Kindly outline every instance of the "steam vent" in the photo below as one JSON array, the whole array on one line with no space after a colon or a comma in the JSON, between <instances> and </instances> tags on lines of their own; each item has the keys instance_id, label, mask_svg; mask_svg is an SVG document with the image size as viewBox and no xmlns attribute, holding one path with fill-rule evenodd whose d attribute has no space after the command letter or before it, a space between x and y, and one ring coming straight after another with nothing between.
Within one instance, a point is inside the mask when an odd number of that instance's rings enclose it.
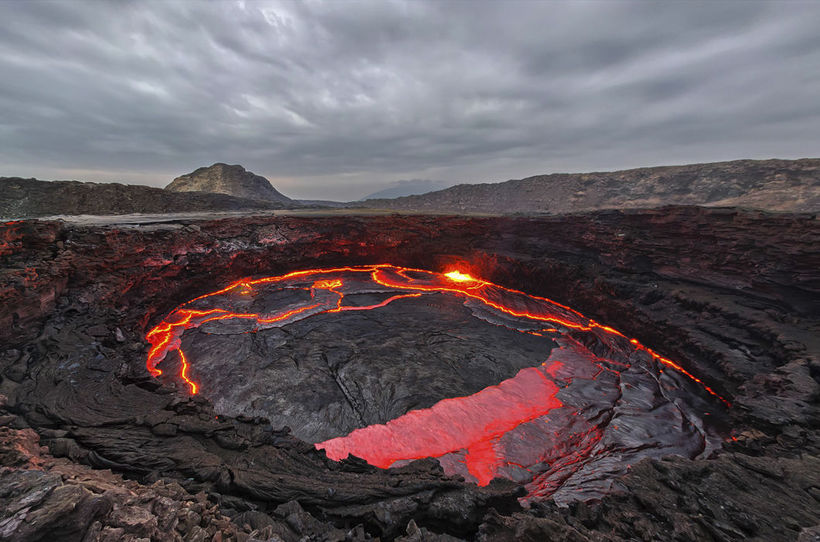
<instances>
[{"instance_id":1,"label":"steam vent","mask_svg":"<svg viewBox=\"0 0 820 542\"><path fill-rule=\"evenodd\" d=\"M487 217L359 214L237 216L214 220L174 217L9 221L0 226L0 540L433 540L809 540L819 522L820 462L818 458L817 261L820 234L815 215L667 206L656 210L600 211L556 217Z\"/></svg>"}]
</instances>

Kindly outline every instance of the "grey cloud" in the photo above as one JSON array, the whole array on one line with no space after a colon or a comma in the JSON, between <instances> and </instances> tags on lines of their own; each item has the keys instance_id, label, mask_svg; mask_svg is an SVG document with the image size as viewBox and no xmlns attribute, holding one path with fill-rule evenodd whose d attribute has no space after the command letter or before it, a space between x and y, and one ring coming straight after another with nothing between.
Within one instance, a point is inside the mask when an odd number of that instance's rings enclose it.
<instances>
[{"instance_id":1,"label":"grey cloud","mask_svg":"<svg viewBox=\"0 0 820 542\"><path fill-rule=\"evenodd\" d=\"M664 163L756 157L816 155L820 142L820 5L815 2L363 2L30 2L0 2L0 175L28 174L43 177L93 170L92 180L123 179L162 185L176 175L216 161L238 163L281 182L284 192L300 197L353 199L407 177L438 178L451 183L496 180L559 170L583 171Z\"/></svg>"}]
</instances>

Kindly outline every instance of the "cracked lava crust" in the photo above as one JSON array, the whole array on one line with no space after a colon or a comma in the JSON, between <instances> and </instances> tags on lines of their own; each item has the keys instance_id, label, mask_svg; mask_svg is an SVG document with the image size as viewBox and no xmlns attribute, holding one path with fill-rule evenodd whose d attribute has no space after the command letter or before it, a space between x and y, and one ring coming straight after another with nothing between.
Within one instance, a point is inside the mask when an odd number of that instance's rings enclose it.
<instances>
[{"instance_id":1,"label":"cracked lava crust","mask_svg":"<svg viewBox=\"0 0 820 542\"><path fill-rule=\"evenodd\" d=\"M199 296L174 310L145 336L151 345L146 367L157 378L164 374L160 364L183 381L191 394L204 393L220 415L263 416L338 460L354 455L384 469L426 457L436 457L446 472L485 485L497 476L510 479L527 487L522 503L550 497L561 503L601 496L611 490L614 479L641 458L677 454L691 458L707 455L719 445L720 437L703 419L721 413L728 402L676 363L610 327L590 320L568 307L487 282L456 270L439 273L384 264L299 271L280 276L239 280L215 292Z\"/></svg>"}]
</instances>

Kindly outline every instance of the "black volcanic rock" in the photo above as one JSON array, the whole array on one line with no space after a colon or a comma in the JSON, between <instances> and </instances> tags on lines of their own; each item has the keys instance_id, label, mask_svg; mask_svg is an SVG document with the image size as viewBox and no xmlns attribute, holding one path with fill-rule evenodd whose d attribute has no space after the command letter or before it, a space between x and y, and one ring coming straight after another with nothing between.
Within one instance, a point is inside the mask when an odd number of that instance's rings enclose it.
<instances>
[{"instance_id":1,"label":"black volcanic rock","mask_svg":"<svg viewBox=\"0 0 820 542\"><path fill-rule=\"evenodd\" d=\"M243 540L257 529L254 539L381 540L435 540L440 533L463 539L494 540L811 540L820 522L818 486L820 367L818 356L818 221L813 215L683 207L532 218L399 216L265 217L142 225L86 226L54 221L28 221L0 224L0 488L0 539L43 539L42 524L90 541L150 537L159 524L169 538ZM732 402L723 447L708 458L648 460L633 467L604 498L561 508L548 501L524 510L517 506L515 483L498 480L482 488L445 475L432 459L391 470L380 470L353 459L338 464L262 417L222 416L201 396L190 397L178 383L153 379L145 370L145 332L179 304L238 278L318 267L383 263L439 270L455 261L486 280L563 302L677 360ZM50 452L29 461L37 435ZM61 508L70 498L79 504L75 509Z\"/></svg>"},{"instance_id":2,"label":"black volcanic rock","mask_svg":"<svg viewBox=\"0 0 820 542\"><path fill-rule=\"evenodd\" d=\"M292 200L278 192L265 177L260 176L246 170L240 165L230 165L222 163L216 163L208 167L202 167L188 174L177 177L164 189L174 192L198 192L219 193L247 199L259 199L284 204L293 204Z\"/></svg>"},{"instance_id":3,"label":"black volcanic rock","mask_svg":"<svg viewBox=\"0 0 820 542\"><path fill-rule=\"evenodd\" d=\"M487 213L545 212L554 214L605 209L648 208L670 205L732 206L765 210L811 212L820 211L820 159L795 160L747 160L678 166L653 167L611 172L542 175L499 183L465 184L426 194L395 199L374 199L354 204L362 207L425 211Z\"/></svg>"}]
</instances>

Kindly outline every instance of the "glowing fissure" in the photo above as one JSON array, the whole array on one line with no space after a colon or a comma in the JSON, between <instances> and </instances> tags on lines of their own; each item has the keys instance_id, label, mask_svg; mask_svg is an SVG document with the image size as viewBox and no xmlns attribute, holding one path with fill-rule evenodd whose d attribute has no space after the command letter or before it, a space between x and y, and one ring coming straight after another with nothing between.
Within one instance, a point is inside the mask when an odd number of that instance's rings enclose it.
<instances>
[{"instance_id":1,"label":"glowing fissure","mask_svg":"<svg viewBox=\"0 0 820 542\"><path fill-rule=\"evenodd\" d=\"M382 264L370 266L304 270L279 276L239 280L220 290L197 297L179 307L145 335L151 346L145 366L156 377L163 374L158 366L170 352L177 351L180 377L193 395L201 388L190 375L195 363L182 350L182 333L212 322L227 321L248 322L243 332L285 325L320 314L375 310L401 300L433 294L452 294L476 301L491 314L505 315L535 323L538 329L514 329L540 337L560 335L561 329L592 333L600 340L624 352L632 349L646 352L655 361L684 375L713 396L730 405L707 385L676 363L610 327L598 323L565 306L476 278L457 270L441 273ZM626 368L630 366L613 360L600 360L580 346L565 346L553 351L542 365L523 369L513 377L471 395L444 399L427 408L412 410L386 423L357 428L348 434L315 444L333 459L340 460L352 453L379 467L388 467L400 461L436 456L444 465L460 463L477 482L484 485L497 475L517 469L530 472L526 465L550 463L571 470L580 468L584 456L602 436L593 425L583 425L574 433L550 429L551 412L564 420L566 427L569 410L557 396L559 374L565 383L575 377L562 374L566 353L586 358L588 367L596 367L594 377L603 372L619 373L605 364ZM308 295L303 303L273 313L237 312L217 307L222 296L228 296L234 304L252 303L254 294L264 294L268 285L276 291L305 291ZM377 303L363 306L345 303L345 293L367 284L379 286L377 290L370 286L364 292L393 295ZM533 474L539 481L530 489L533 494L549 492L562 483L567 473L555 474ZM526 439L534 430L548 451L532 457L516 448L515 439ZM575 341L560 341L567 345Z\"/></svg>"},{"instance_id":2,"label":"glowing fissure","mask_svg":"<svg viewBox=\"0 0 820 542\"><path fill-rule=\"evenodd\" d=\"M220 290L197 297L172 312L167 319L149 331L146 338L151 345L146 364L150 373L156 377L163 373L157 366L170 350L179 350L179 337L184 330L194 328L211 321L236 318L254 320L259 324L280 323L322 306L318 304L296 308L274 315L247 314L235 313L221 309L195 310L183 308L198 301L237 290L244 295L252 291L254 286L283 282L291 279L349 272L370 273L376 283L389 288L404 290L414 290L418 293L395 296L379 304L363 307L346 307L342 305L344 294L337 289L344 285L342 279L316 279L309 289L326 289L338 295L337 303L319 312L339 312L349 310L367 310L382 307L393 301L407 297L416 297L425 292L444 292L465 295L501 312L517 317L555 324L571 329L586 331L597 329L609 334L625 338L619 331L584 317L577 311L546 298L530 295L479 279L456 270L441 274L418 269L396 267L389 264L381 264L372 266L331 268L298 271L279 276L239 280ZM523 296L551 305L555 313L535 313L514 310L500 301L492 300L500 294ZM729 406L729 402L679 364L658 354L633 338L628 341L637 349L645 351L660 363L674 369L701 385L703 389ZM410 278L407 273L419 274L422 278ZM191 386L192 393L196 393L195 386Z\"/></svg>"},{"instance_id":3,"label":"glowing fissure","mask_svg":"<svg viewBox=\"0 0 820 542\"><path fill-rule=\"evenodd\" d=\"M20 231L20 226L23 221L21 220L16 220L3 223L3 228L0 232L0 256L10 255L19 250L22 246L22 235Z\"/></svg>"}]
</instances>

